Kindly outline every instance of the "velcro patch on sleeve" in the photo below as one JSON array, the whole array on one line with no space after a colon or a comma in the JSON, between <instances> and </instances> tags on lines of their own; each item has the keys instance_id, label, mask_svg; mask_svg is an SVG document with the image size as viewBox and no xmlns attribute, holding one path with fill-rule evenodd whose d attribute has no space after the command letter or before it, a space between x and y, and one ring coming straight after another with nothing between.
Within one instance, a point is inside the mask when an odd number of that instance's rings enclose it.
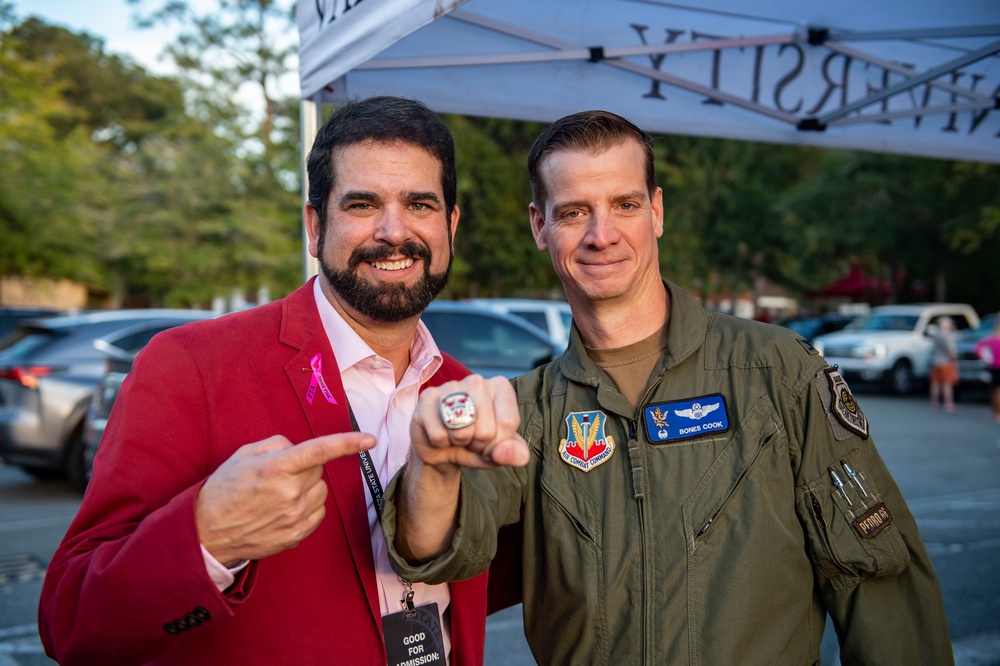
<instances>
[{"instance_id":1,"label":"velcro patch on sleeve","mask_svg":"<svg viewBox=\"0 0 1000 666\"><path fill-rule=\"evenodd\" d=\"M835 367L827 367L817 375L815 384L820 395L822 403L830 421L836 440L841 441L853 435L857 435L864 439L869 439L869 425L867 419L854 398L846 382Z\"/></svg>"},{"instance_id":2,"label":"velcro patch on sleeve","mask_svg":"<svg viewBox=\"0 0 1000 666\"><path fill-rule=\"evenodd\" d=\"M881 502L859 517L852 524L860 537L867 540L876 536L892 523L893 517L891 513L887 508L884 502Z\"/></svg>"}]
</instances>

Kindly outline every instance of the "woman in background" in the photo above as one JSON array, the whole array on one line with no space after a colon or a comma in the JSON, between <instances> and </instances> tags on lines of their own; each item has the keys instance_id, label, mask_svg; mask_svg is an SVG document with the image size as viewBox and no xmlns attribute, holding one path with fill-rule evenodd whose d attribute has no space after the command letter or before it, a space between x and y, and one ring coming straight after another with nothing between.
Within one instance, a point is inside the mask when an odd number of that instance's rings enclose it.
<instances>
[{"instance_id":1,"label":"woman in background","mask_svg":"<svg viewBox=\"0 0 1000 666\"><path fill-rule=\"evenodd\" d=\"M1000 317L997 318L994 332L977 343L974 348L975 355L987 366L991 376L991 403L993 420L1000 424Z\"/></svg>"}]
</instances>

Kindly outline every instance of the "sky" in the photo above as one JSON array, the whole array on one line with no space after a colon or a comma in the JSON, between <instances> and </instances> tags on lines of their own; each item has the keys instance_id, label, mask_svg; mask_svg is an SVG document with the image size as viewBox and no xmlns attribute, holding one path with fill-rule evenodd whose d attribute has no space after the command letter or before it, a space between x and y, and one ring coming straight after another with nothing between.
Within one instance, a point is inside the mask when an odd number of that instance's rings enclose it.
<instances>
[{"instance_id":1,"label":"sky","mask_svg":"<svg viewBox=\"0 0 1000 666\"><path fill-rule=\"evenodd\" d=\"M9 0L13 5L16 18L23 19L36 14L48 23L62 26L74 32L87 32L104 40L106 52L121 55L127 55L152 73L168 75L174 71L169 59L161 57L165 47L177 34L176 28L159 26L143 29L136 28L131 17L136 8L123 0ZM297 94L299 89L297 71L293 71L279 82L280 92L284 94ZM243 89L240 94L248 106L258 111L261 104L258 91ZM212 9L218 6L217 0L192 0L191 4L203 11ZM162 3L146 2L140 6L149 9Z\"/></svg>"},{"instance_id":2,"label":"sky","mask_svg":"<svg viewBox=\"0 0 1000 666\"><path fill-rule=\"evenodd\" d=\"M22 19L30 15L37 15L49 23L65 27L75 32L85 31L104 40L105 50L112 53L129 55L148 70L165 75L171 71L167 63L158 58L164 47L172 38L174 31L160 27L141 30L133 26L131 16L134 8L123 0L13 0L15 14Z\"/></svg>"}]
</instances>

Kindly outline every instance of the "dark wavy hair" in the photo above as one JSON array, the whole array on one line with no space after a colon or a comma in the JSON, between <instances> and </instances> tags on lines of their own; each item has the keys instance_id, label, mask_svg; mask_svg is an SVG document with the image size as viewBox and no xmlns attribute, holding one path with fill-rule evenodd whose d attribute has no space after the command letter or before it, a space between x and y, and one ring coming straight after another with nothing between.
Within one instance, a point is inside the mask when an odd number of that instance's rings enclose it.
<instances>
[{"instance_id":1,"label":"dark wavy hair","mask_svg":"<svg viewBox=\"0 0 1000 666\"><path fill-rule=\"evenodd\" d=\"M321 222L325 227L327 201L337 175L332 154L336 148L371 140L384 143L400 142L420 147L439 160L441 167L441 178L446 215L450 214L457 202L457 184L454 142L450 131L440 118L424 104L415 100L390 96L378 96L346 102L336 109L327 120L317 134L307 160L307 172L309 181L308 200L319 215Z\"/></svg>"},{"instance_id":2,"label":"dark wavy hair","mask_svg":"<svg viewBox=\"0 0 1000 666\"><path fill-rule=\"evenodd\" d=\"M654 169L653 140L651 136L626 119L613 113L599 110L591 110L568 115L554 122L540 134L532 146L528 160L528 169L533 201L544 213L547 191L539 170L545 157L555 151L563 149L584 150L595 152L632 140L637 141L644 153L647 190L651 195L657 186Z\"/></svg>"}]
</instances>

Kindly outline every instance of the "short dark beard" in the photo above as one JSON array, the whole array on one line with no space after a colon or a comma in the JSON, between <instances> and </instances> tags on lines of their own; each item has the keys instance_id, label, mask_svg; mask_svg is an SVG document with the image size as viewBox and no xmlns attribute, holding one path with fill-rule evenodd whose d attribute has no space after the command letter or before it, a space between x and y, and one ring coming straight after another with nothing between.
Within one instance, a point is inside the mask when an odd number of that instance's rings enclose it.
<instances>
[{"instance_id":1,"label":"short dark beard","mask_svg":"<svg viewBox=\"0 0 1000 666\"><path fill-rule=\"evenodd\" d=\"M323 258L323 240L321 235L320 242L319 263L322 272L332 287L349 306L363 315L380 322L393 323L419 316L433 299L443 290L449 278L453 255L449 254L448 266L444 272L436 274L430 272L431 254L427 247L409 240L398 247L379 246L354 250L349 258L348 267L344 270L335 270L326 264ZM356 270L363 263L388 259L406 257L423 260L424 266L424 276L412 288L399 284L375 285L361 278Z\"/></svg>"}]
</instances>

